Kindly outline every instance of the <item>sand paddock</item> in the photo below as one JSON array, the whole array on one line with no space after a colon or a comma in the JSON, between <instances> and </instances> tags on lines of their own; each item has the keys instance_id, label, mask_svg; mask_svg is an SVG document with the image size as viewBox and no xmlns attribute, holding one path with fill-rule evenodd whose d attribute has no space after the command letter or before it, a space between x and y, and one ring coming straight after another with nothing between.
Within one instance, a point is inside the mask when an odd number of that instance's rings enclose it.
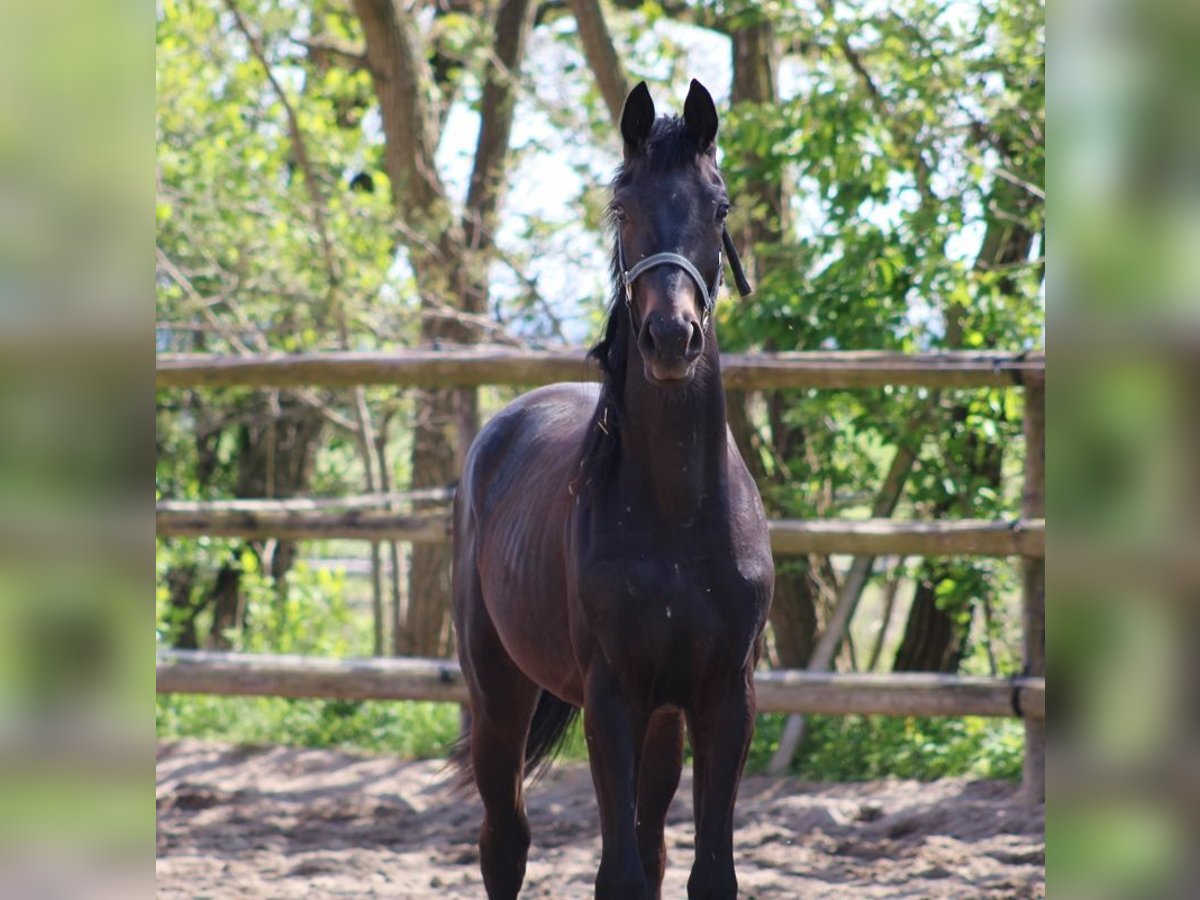
<instances>
[{"instance_id":1,"label":"sand paddock","mask_svg":"<svg viewBox=\"0 0 1200 900\"><path fill-rule=\"evenodd\" d=\"M481 898L483 894L475 842L482 813L477 798L452 795L443 762L403 762L386 756L278 747L245 747L184 741L159 744L157 759L157 893L160 898L312 897ZM895 780L854 784L818 784L756 776L744 780L738 803L735 842L741 895L747 898L946 897L1044 897L1044 810L1025 808L1011 783L949 779L931 783ZM523 898L589 898L599 854L598 826L588 768L577 763L560 765L527 792L533 840ZM692 846L690 773L686 771L668 821L669 865L663 897L684 897Z\"/></svg>"}]
</instances>

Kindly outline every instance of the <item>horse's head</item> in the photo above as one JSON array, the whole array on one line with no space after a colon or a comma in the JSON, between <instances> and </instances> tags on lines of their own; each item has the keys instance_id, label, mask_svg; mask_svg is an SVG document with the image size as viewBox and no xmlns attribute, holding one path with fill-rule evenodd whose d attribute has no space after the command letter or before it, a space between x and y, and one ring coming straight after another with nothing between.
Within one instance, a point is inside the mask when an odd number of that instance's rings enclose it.
<instances>
[{"instance_id":1,"label":"horse's head","mask_svg":"<svg viewBox=\"0 0 1200 900\"><path fill-rule=\"evenodd\" d=\"M716 163L717 114L710 92L693 79L681 117L656 119L653 101L644 82L633 89L626 100L621 121L625 162L614 184L611 213L617 239L617 264L647 381L660 386L681 385L690 382L711 335L712 314L721 281L724 226L730 203Z\"/></svg>"}]
</instances>

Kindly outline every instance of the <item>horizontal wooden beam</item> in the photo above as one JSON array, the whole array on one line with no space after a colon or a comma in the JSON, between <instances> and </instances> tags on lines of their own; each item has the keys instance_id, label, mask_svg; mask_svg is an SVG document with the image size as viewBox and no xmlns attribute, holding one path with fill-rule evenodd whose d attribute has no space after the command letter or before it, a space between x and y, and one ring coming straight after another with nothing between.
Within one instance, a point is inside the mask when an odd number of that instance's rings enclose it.
<instances>
[{"instance_id":1,"label":"horizontal wooden beam","mask_svg":"<svg viewBox=\"0 0 1200 900\"><path fill-rule=\"evenodd\" d=\"M156 689L159 694L179 693L248 696L366 700L416 700L460 703L466 701L466 689L457 662L416 658L364 658L344 659L291 655L248 654L198 651L167 651L159 653L156 662Z\"/></svg>"},{"instance_id":2,"label":"horizontal wooden beam","mask_svg":"<svg viewBox=\"0 0 1200 900\"><path fill-rule=\"evenodd\" d=\"M160 652L156 668L156 689L159 694L177 693L356 700L418 700L458 703L466 702L466 691L458 664L444 660L409 658L334 659L313 657L182 651ZM875 714L905 716L1015 716L1018 708L1030 717L1045 718L1045 679L1024 678L1014 679L910 673L886 675L821 673L798 670L775 670L755 673L759 712L819 714Z\"/></svg>"},{"instance_id":3,"label":"horizontal wooden beam","mask_svg":"<svg viewBox=\"0 0 1200 900\"><path fill-rule=\"evenodd\" d=\"M864 556L896 555L929 556L962 555L985 556L1024 556L1042 558L1045 554L1045 520L992 521L973 520L906 521L880 518L863 520L774 520L769 523L773 551L780 555L815 554L848 554Z\"/></svg>"},{"instance_id":4,"label":"horizontal wooden beam","mask_svg":"<svg viewBox=\"0 0 1200 900\"><path fill-rule=\"evenodd\" d=\"M1005 678L925 673L895 673L891 674L835 673L800 670L772 670L755 673L759 711L799 714L922 716L959 716L1016 717L1018 708L1027 716L1040 719L1045 717L1045 678Z\"/></svg>"},{"instance_id":5,"label":"horizontal wooden beam","mask_svg":"<svg viewBox=\"0 0 1200 900\"><path fill-rule=\"evenodd\" d=\"M344 387L371 384L407 387L469 387L483 385L512 385L530 387L562 381L598 381L599 370L582 349L530 351L507 348L480 347L433 350L400 350L374 353L344 352L226 356L207 354L158 354L156 361L156 387L163 388L250 386L254 387L316 385ZM880 351L805 351L780 353L722 354L722 370L725 387L732 389L820 388L827 389L869 388L887 385L941 387L998 387L1023 385L1027 380L1045 380L1045 354L989 351L955 351L909 354Z\"/></svg>"},{"instance_id":6,"label":"horizontal wooden beam","mask_svg":"<svg viewBox=\"0 0 1200 900\"><path fill-rule=\"evenodd\" d=\"M450 541L450 516L443 511L420 514L395 514L366 510L335 512L305 512L288 509L266 510L234 509L187 510L160 506L156 510L156 533L158 537L226 537L250 540L297 540L360 539L370 541L396 541L426 544Z\"/></svg>"},{"instance_id":7,"label":"horizontal wooden beam","mask_svg":"<svg viewBox=\"0 0 1200 900\"><path fill-rule=\"evenodd\" d=\"M903 521L891 519L862 520L774 520L769 523L773 551L779 555L822 554L941 556L953 555L1045 557L1045 520L998 522L982 520ZM203 507L199 505L158 504L155 526L159 537L237 537L252 540L273 538L292 540L354 539L438 544L450 538L450 518L445 512L399 515L374 511L310 512L289 507L268 508L263 500L254 508Z\"/></svg>"},{"instance_id":8,"label":"horizontal wooden beam","mask_svg":"<svg viewBox=\"0 0 1200 900\"><path fill-rule=\"evenodd\" d=\"M156 503L157 512L172 514L203 515L211 512L224 513L248 513L257 514L294 513L301 514L344 510L384 510L394 506L408 506L416 503L431 504L449 504L454 498L454 487L441 487L399 492L309 498L305 497L209 500L205 501L161 500Z\"/></svg>"}]
</instances>

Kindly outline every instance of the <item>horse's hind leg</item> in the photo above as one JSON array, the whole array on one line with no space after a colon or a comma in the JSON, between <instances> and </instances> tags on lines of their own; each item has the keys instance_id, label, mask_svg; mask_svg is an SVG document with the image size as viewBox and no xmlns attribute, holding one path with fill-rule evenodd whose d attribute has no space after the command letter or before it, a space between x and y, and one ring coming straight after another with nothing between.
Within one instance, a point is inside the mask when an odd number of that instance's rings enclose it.
<instances>
[{"instance_id":1,"label":"horse's hind leg","mask_svg":"<svg viewBox=\"0 0 1200 900\"><path fill-rule=\"evenodd\" d=\"M676 709L664 708L653 713L648 724L640 760L637 795L636 824L640 859L653 897L659 898L666 864L666 850L664 836L665 821L670 804L678 786L683 760L683 714Z\"/></svg>"},{"instance_id":2,"label":"horse's hind leg","mask_svg":"<svg viewBox=\"0 0 1200 900\"><path fill-rule=\"evenodd\" d=\"M482 874L489 898L516 898L524 879L530 836L523 795L525 737L536 703L537 689L519 675L520 681L509 673L501 675L493 671L487 678L486 698L474 693L472 701L473 716L470 750L475 780L486 811L479 842Z\"/></svg>"},{"instance_id":3,"label":"horse's hind leg","mask_svg":"<svg viewBox=\"0 0 1200 900\"><path fill-rule=\"evenodd\" d=\"M471 585L456 584L456 624L459 630L459 655L470 697L471 725L469 752L473 775L486 811L479 842L482 874L488 898L516 898L524 878L530 835L523 794L525 742L540 690L517 669L504 649L484 608L476 574L471 573Z\"/></svg>"}]
</instances>

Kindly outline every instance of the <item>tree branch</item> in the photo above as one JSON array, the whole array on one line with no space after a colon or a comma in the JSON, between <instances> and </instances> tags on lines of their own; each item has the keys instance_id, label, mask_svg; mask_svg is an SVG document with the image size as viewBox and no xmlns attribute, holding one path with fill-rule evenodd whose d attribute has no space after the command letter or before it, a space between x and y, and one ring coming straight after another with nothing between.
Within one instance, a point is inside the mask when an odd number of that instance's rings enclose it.
<instances>
[{"instance_id":1,"label":"tree branch","mask_svg":"<svg viewBox=\"0 0 1200 900\"><path fill-rule=\"evenodd\" d=\"M860 80L876 113L890 123L898 145L906 150L913 167L918 190L922 198L922 207L930 212L941 201L933 194L931 185L932 167L925 156L915 133L903 115L889 103L879 88L877 83L864 63L861 55L850 45L848 37L836 17L831 0L818 0L819 6L834 27L835 42L840 53Z\"/></svg>"},{"instance_id":2,"label":"tree branch","mask_svg":"<svg viewBox=\"0 0 1200 900\"><path fill-rule=\"evenodd\" d=\"M598 0L568 0L575 18L585 56L595 76L614 126L619 124L625 98L628 92L628 81L618 57Z\"/></svg>"},{"instance_id":3,"label":"tree branch","mask_svg":"<svg viewBox=\"0 0 1200 900\"><path fill-rule=\"evenodd\" d=\"M517 91L517 79L527 37L532 27L535 4L530 0L501 0L496 13L493 53L486 72L481 101L481 122L464 214L463 229L471 274L467 279L463 308L478 315L486 311L488 289L487 264L494 241L495 218L502 194L504 166L508 156Z\"/></svg>"},{"instance_id":4,"label":"tree branch","mask_svg":"<svg viewBox=\"0 0 1200 900\"><path fill-rule=\"evenodd\" d=\"M187 277L162 249L156 246L156 263L184 291L195 307L206 320L213 331L221 335L239 355L251 355L255 352L233 331L213 313L208 302L201 296ZM302 403L321 412L331 423L353 434L357 431L355 424L334 410L326 399L310 389L304 388L290 388L288 393ZM246 333L252 335L258 352L266 352L269 348L265 337L245 320L239 308L234 304L228 303L230 310L238 317Z\"/></svg>"},{"instance_id":5,"label":"tree branch","mask_svg":"<svg viewBox=\"0 0 1200 900\"><path fill-rule=\"evenodd\" d=\"M340 291L342 276L339 262L334 250L326 213L326 201L317 178L295 110L287 94L275 76L259 38L250 30L233 0L225 0L238 28L249 44L253 54L263 68L268 80L284 108L294 155L303 174L310 198L310 214L319 238L322 258L328 282L325 312L333 316L341 349L348 350L350 346L348 322ZM368 492L374 493L377 480L373 471L374 432L364 386L358 386L351 392L357 428L356 432ZM375 596L378 605L378 549L376 545L373 552L376 589ZM381 618L377 614L377 630Z\"/></svg>"},{"instance_id":6,"label":"tree branch","mask_svg":"<svg viewBox=\"0 0 1200 900\"><path fill-rule=\"evenodd\" d=\"M288 36L291 42L306 49L309 57L313 62L333 64L335 63L351 70L360 70L368 67L368 60L365 52L354 48L292 36Z\"/></svg>"},{"instance_id":7,"label":"tree branch","mask_svg":"<svg viewBox=\"0 0 1200 900\"><path fill-rule=\"evenodd\" d=\"M434 155L438 136L429 92L432 88L429 66L416 41L416 27L407 8L395 0L354 0L353 5L364 30L367 60L379 99L385 137L385 162L392 186L394 204L398 210L411 209L427 217L445 205L445 191L435 166ZM448 210L442 209L440 217L443 221Z\"/></svg>"}]
</instances>

